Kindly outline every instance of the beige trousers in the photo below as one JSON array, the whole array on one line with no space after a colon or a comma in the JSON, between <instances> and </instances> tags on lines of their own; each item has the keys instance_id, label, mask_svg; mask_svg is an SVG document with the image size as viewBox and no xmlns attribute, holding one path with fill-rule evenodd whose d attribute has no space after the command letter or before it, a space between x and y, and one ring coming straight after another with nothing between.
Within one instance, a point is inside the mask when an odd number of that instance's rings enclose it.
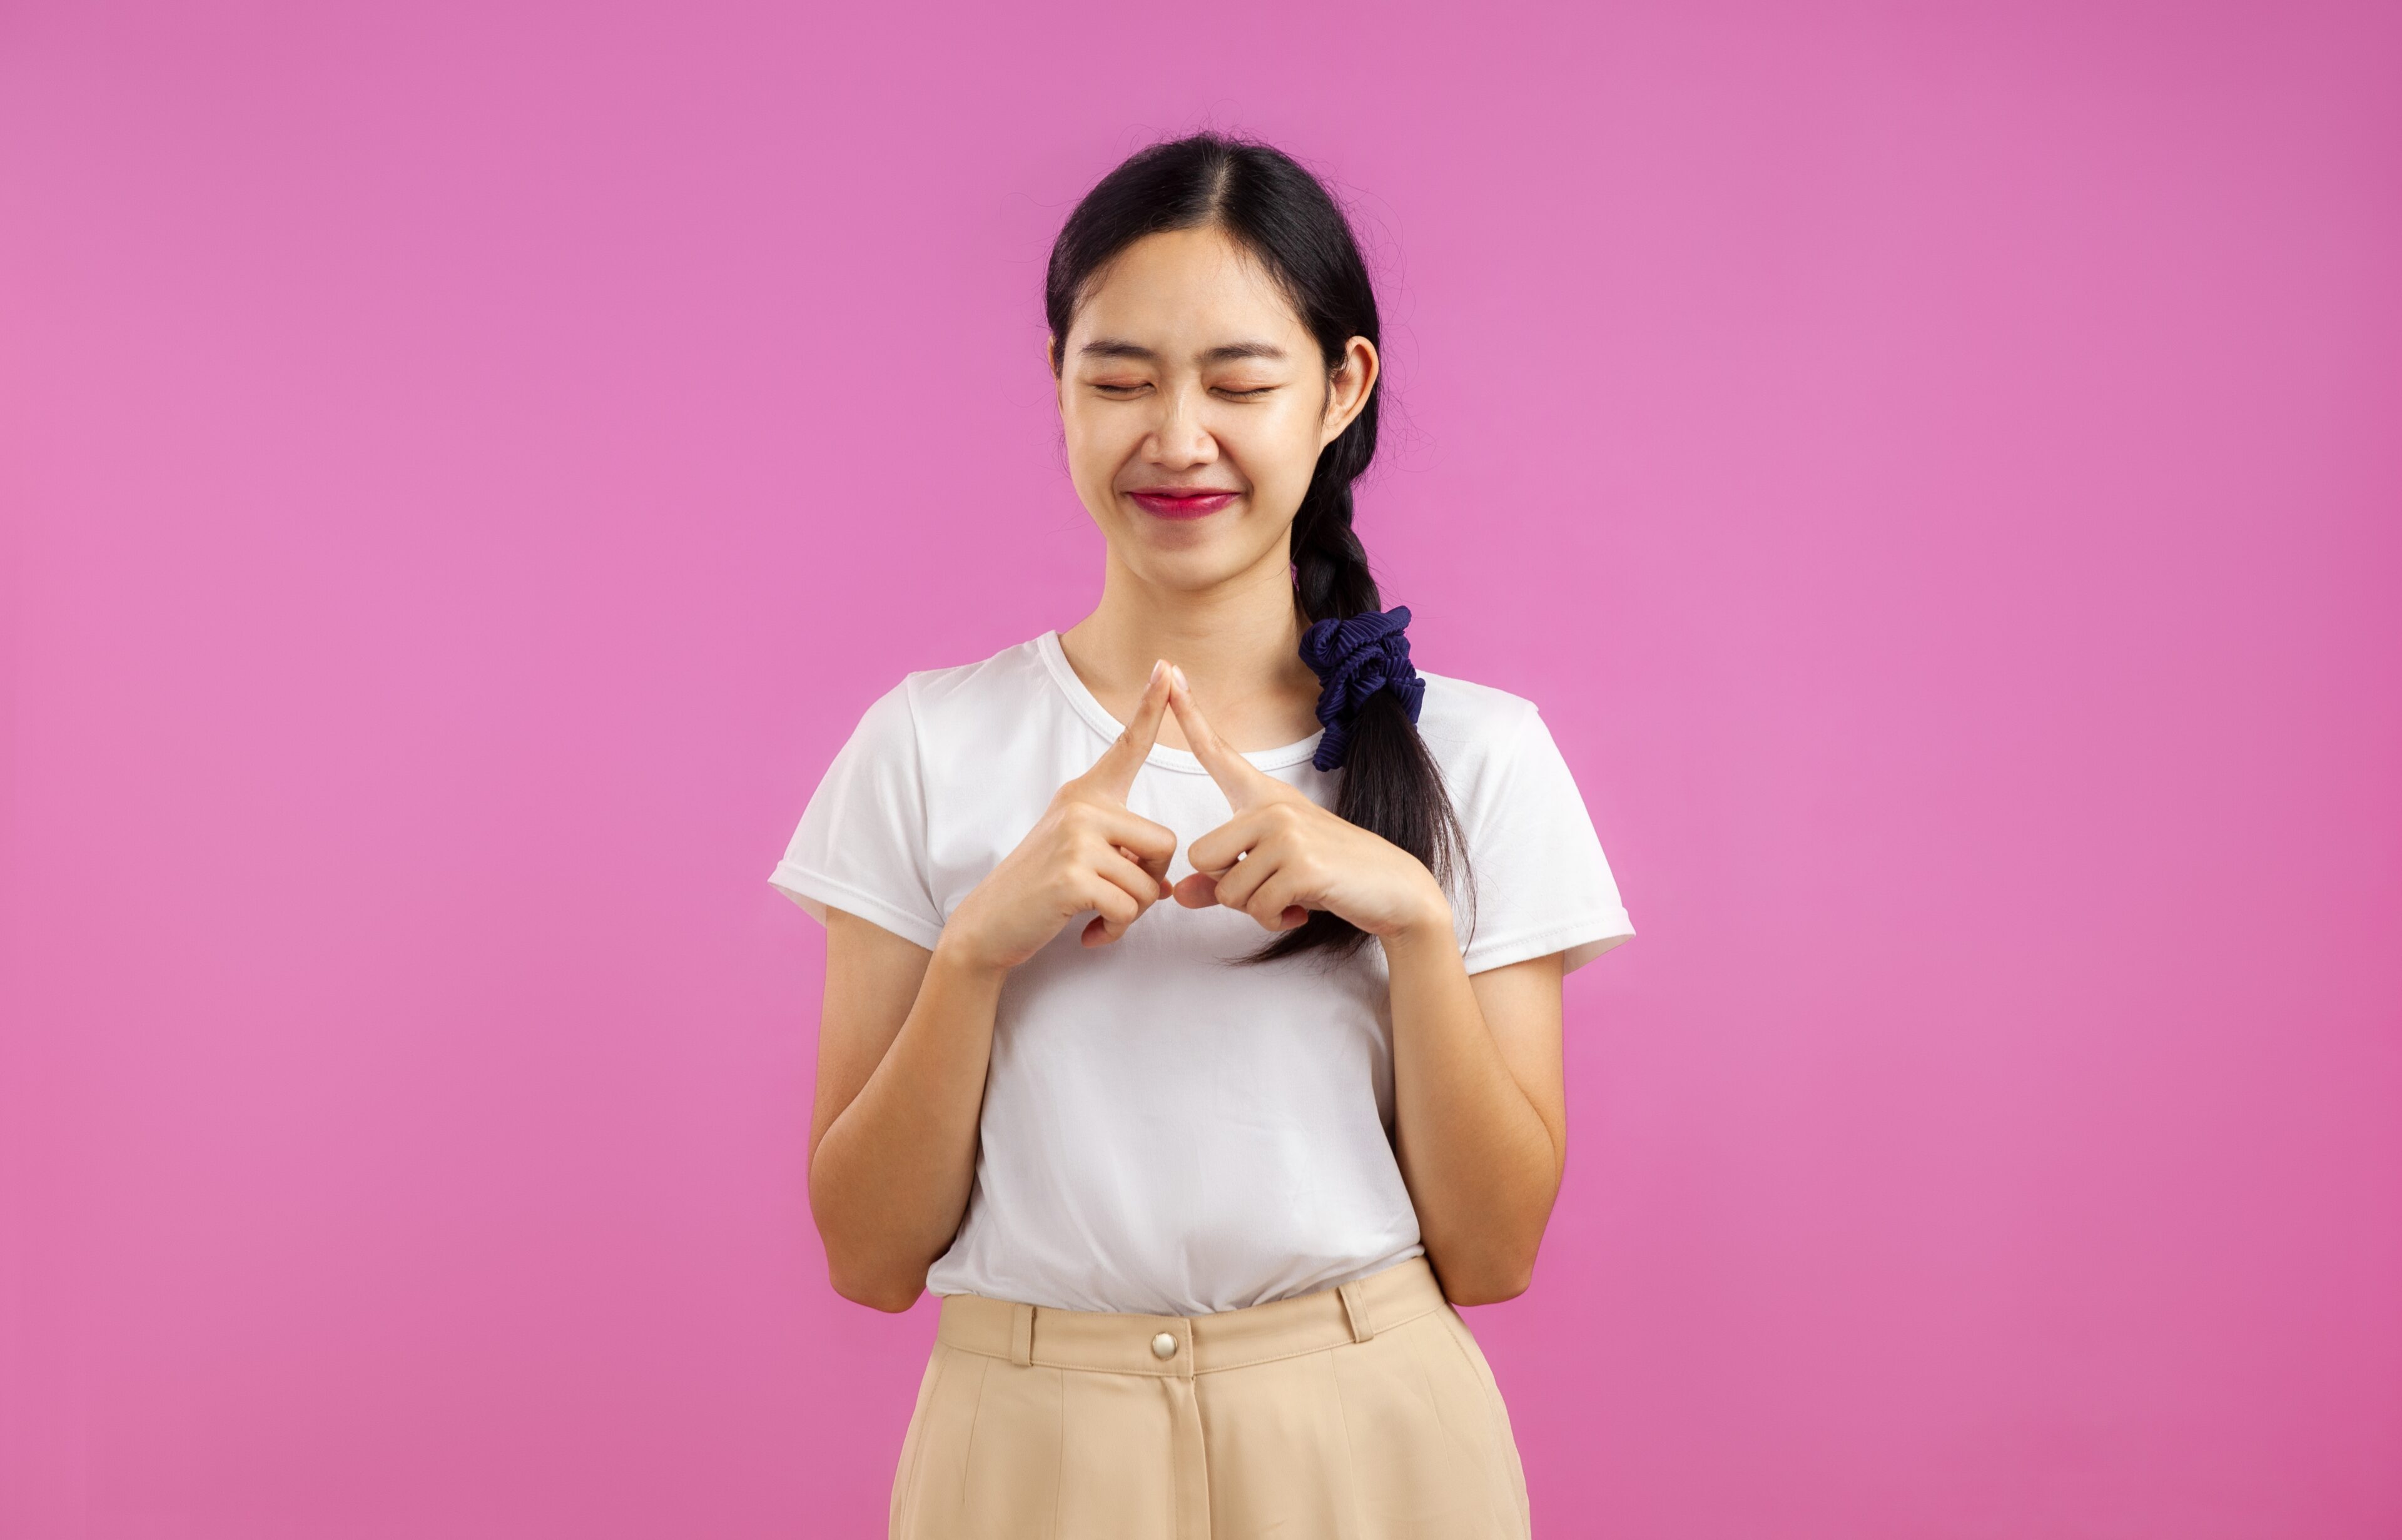
<instances>
[{"instance_id":1,"label":"beige trousers","mask_svg":"<svg viewBox=\"0 0 2402 1540\"><path fill-rule=\"evenodd\" d=\"M1062 1311L968 1294L947 1296L896 1470L889 1516L891 1540L1528 1540L1530 1522L1523 1472L1503 1399L1482 1351L1421 1256L1336 1288L1197 1317Z\"/></svg>"}]
</instances>

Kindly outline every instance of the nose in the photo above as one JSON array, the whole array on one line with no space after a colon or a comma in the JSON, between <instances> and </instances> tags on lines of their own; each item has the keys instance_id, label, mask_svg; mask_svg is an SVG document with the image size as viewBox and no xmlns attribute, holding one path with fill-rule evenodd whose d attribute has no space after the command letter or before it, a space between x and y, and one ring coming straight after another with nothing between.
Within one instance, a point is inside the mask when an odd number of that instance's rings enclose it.
<instances>
[{"instance_id":1,"label":"nose","mask_svg":"<svg viewBox=\"0 0 2402 1540\"><path fill-rule=\"evenodd\" d=\"M1161 413L1146 447L1149 460L1166 468L1183 468L1211 462L1216 457L1214 437L1202 420L1194 391L1182 388L1160 392Z\"/></svg>"}]
</instances>

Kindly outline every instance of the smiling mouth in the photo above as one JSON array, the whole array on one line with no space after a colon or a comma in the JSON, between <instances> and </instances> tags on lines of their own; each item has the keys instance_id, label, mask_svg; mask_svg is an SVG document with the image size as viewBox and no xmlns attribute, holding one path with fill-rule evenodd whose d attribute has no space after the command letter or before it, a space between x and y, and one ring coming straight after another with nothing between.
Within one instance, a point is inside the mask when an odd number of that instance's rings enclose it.
<instances>
[{"instance_id":1,"label":"smiling mouth","mask_svg":"<svg viewBox=\"0 0 2402 1540\"><path fill-rule=\"evenodd\" d=\"M1240 493L1214 488L1160 488L1134 491L1126 494L1147 512L1160 517L1184 519L1205 516L1229 505L1239 497Z\"/></svg>"}]
</instances>

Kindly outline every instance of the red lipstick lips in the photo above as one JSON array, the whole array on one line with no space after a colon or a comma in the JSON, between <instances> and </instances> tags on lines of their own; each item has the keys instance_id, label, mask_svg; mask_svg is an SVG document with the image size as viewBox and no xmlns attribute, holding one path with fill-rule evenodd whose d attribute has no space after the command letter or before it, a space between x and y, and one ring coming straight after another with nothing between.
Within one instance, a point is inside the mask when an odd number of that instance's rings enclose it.
<instances>
[{"instance_id":1,"label":"red lipstick lips","mask_svg":"<svg viewBox=\"0 0 2402 1540\"><path fill-rule=\"evenodd\" d=\"M1127 495L1149 513L1165 518L1186 519L1205 516L1230 505L1241 494L1220 488L1157 487L1130 491Z\"/></svg>"}]
</instances>

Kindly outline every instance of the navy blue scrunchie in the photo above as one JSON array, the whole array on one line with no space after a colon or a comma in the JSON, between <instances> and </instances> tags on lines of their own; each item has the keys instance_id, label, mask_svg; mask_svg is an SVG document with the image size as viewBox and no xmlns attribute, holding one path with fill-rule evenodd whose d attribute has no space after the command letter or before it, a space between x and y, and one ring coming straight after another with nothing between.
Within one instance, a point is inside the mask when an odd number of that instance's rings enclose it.
<instances>
[{"instance_id":1,"label":"navy blue scrunchie","mask_svg":"<svg viewBox=\"0 0 2402 1540\"><path fill-rule=\"evenodd\" d=\"M1405 605L1386 612L1368 612L1343 619L1319 620L1305 629L1298 651L1321 681L1321 694L1315 712L1326 729L1312 763L1323 772L1340 768L1347 758L1349 726L1360 707L1378 691L1389 689L1401 700L1412 723L1418 722L1425 685L1411 665L1405 630L1411 612Z\"/></svg>"}]
</instances>

